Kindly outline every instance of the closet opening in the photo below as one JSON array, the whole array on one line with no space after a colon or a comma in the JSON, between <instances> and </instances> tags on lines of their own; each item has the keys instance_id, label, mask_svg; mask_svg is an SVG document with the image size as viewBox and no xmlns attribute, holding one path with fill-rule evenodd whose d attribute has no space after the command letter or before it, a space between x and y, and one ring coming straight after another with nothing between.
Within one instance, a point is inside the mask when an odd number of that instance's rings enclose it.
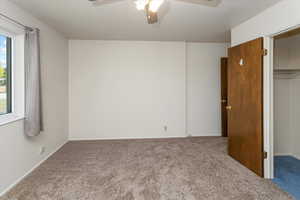
<instances>
[{"instance_id":1,"label":"closet opening","mask_svg":"<svg viewBox=\"0 0 300 200\"><path fill-rule=\"evenodd\" d=\"M273 110L273 139L274 161L274 177L273 181L280 187L295 197L295 199L300 199L300 117L300 28L277 35L273 39Z\"/></svg>"}]
</instances>

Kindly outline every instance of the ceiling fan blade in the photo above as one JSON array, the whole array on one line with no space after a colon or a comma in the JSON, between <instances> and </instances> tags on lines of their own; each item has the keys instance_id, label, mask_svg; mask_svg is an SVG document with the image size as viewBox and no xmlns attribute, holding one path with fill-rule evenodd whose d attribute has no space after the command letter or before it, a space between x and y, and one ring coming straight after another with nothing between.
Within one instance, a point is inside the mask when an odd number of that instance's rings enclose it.
<instances>
[{"instance_id":1,"label":"ceiling fan blade","mask_svg":"<svg viewBox=\"0 0 300 200\"><path fill-rule=\"evenodd\" d=\"M211 7L217 7L221 2L221 0L178 0L176 1L180 1L193 4L197 4Z\"/></svg>"},{"instance_id":2,"label":"ceiling fan blade","mask_svg":"<svg viewBox=\"0 0 300 200\"><path fill-rule=\"evenodd\" d=\"M123 0L88 0L95 6L99 6L103 5L117 3L118 2L125 1Z\"/></svg>"}]
</instances>

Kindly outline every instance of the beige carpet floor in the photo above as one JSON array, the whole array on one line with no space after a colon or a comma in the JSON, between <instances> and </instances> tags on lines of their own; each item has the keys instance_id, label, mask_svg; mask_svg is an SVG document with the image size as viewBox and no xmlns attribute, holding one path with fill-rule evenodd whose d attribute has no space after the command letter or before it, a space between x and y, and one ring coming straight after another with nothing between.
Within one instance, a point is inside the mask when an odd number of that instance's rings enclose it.
<instances>
[{"instance_id":1,"label":"beige carpet floor","mask_svg":"<svg viewBox=\"0 0 300 200\"><path fill-rule=\"evenodd\" d=\"M287 194L278 188L270 181L260 178L229 157L226 153L227 140L219 137L202 137L198 138L139 140L107 141L92 141L70 142L51 157L6 195L3 199L8 200L230 200L281 200L292 199Z\"/></svg>"}]
</instances>

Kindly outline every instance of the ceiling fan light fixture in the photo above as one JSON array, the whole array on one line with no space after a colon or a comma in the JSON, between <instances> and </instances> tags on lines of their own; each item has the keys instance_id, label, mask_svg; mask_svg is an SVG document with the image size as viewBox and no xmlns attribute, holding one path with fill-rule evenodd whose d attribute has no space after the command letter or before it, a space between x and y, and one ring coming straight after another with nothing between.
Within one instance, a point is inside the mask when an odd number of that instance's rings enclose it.
<instances>
[{"instance_id":1,"label":"ceiling fan light fixture","mask_svg":"<svg viewBox=\"0 0 300 200\"><path fill-rule=\"evenodd\" d=\"M149 4L149 0L136 0L135 3L137 9L140 10L144 10L147 4Z\"/></svg>"},{"instance_id":2,"label":"ceiling fan light fixture","mask_svg":"<svg viewBox=\"0 0 300 200\"><path fill-rule=\"evenodd\" d=\"M151 0L149 6L149 10L153 12L157 12L161 5L163 4L164 0Z\"/></svg>"}]
</instances>

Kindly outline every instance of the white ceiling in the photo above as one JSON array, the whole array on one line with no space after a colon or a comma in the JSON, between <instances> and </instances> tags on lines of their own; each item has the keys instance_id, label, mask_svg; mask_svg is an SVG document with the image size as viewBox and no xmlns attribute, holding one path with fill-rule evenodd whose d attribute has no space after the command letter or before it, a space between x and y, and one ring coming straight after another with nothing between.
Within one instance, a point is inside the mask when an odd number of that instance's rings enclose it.
<instances>
[{"instance_id":1,"label":"white ceiling","mask_svg":"<svg viewBox=\"0 0 300 200\"><path fill-rule=\"evenodd\" d=\"M180 41L227 42L231 39L229 32L230 28L254 16L265 9L282 0L223 0L219 6L214 8L190 4L172 0L166 0L159 12L159 24L151 25L147 24L144 12L136 9L132 0L124 0L123 2L95 7L87 0L10 0L29 11L34 15L66 35L69 38L73 39L130 40Z\"/></svg>"}]
</instances>

